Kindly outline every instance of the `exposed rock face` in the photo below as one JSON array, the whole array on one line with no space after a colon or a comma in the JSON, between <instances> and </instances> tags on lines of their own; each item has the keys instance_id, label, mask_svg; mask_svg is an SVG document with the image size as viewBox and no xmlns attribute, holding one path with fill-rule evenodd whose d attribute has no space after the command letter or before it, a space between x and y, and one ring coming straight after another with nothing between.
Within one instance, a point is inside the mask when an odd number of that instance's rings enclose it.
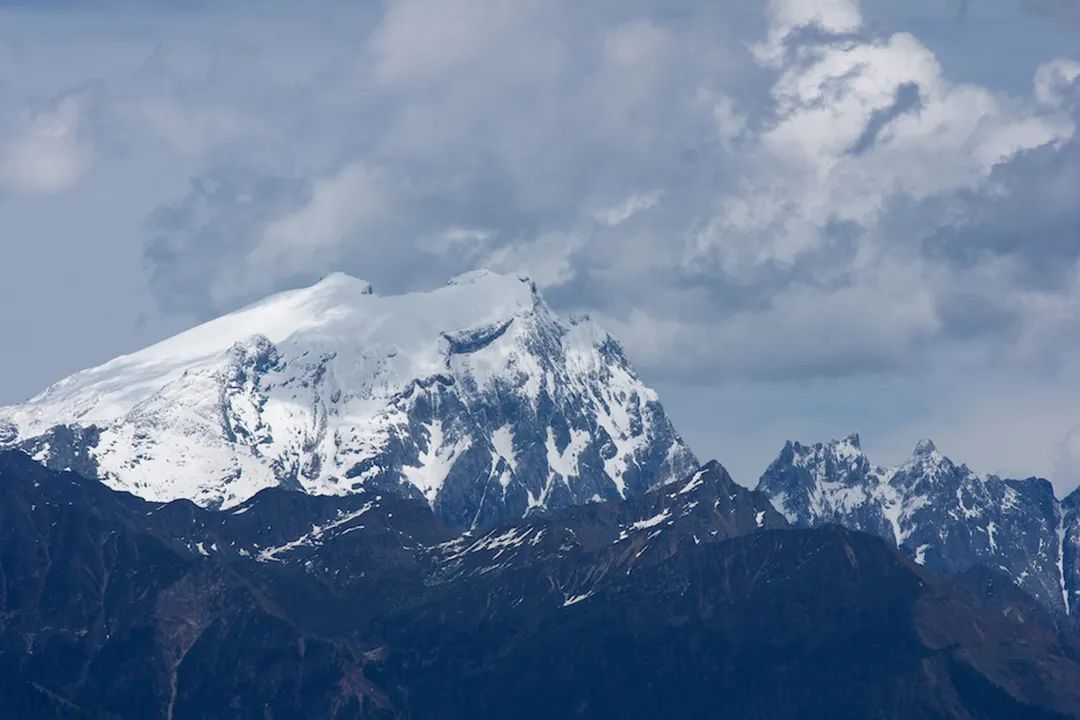
<instances>
[{"instance_id":1,"label":"exposed rock face","mask_svg":"<svg viewBox=\"0 0 1080 720\"><path fill-rule=\"evenodd\" d=\"M1060 537L1062 552L1062 577L1070 612L1075 617L1080 617L1080 487L1063 499L1060 504L1061 526Z\"/></svg>"},{"instance_id":2,"label":"exposed rock face","mask_svg":"<svg viewBox=\"0 0 1080 720\"><path fill-rule=\"evenodd\" d=\"M426 500L447 523L462 528L516 519L531 511L637 495L691 471L697 463L670 423L655 393L640 381L617 342L586 319L565 321L552 312L529 279L479 272L431 292L380 298L365 281L334 274L311 288L283 293L133 354L71 376L22 405L0 409L0 446L20 447L50 467L73 470L153 501L187 498L206 507L231 508L265 487L281 486L319 494L343 494L365 489L379 489Z\"/></svg>"},{"instance_id":3,"label":"exposed rock face","mask_svg":"<svg viewBox=\"0 0 1080 720\"><path fill-rule=\"evenodd\" d=\"M807 528L832 523L869 532L893 541L918 563L939 572L954 573L981 565L1005 574L1026 592L1052 608L1063 612L1067 610L1063 591L1061 513L1049 482L1038 478L1015 480L977 474L942 455L930 440L921 441L908 461L894 468L874 467L862 452L857 434L843 439L809 446L789 442L762 476L758 486L791 523Z\"/></svg>"},{"instance_id":4,"label":"exposed rock face","mask_svg":"<svg viewBox=\"0 0 1080 720\"><path fill-rule=\"evenodd\" d=\"M762 495L734 484L718 464L638 498L569 507L502 527L459 535L439 521L424 502L371 491L323 497L273 487L226 511L209 511L184 500L158 505L43 466L18 453L0 453L0 707L13 718L393 718L710 717L717 713L768 720L849 717L1049 720L1080 715L1080 647L1074 631L992 571L978 569L950 581L926 571L874 536L837 528L790 530Z\"/></svg>"}]
</instances>

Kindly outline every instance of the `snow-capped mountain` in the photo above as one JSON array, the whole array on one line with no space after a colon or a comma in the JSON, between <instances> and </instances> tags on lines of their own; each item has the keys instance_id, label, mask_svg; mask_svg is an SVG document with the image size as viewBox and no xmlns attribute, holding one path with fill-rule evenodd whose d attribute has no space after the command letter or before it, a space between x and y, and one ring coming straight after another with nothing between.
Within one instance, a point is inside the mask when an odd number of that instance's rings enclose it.
<instances>
[{"instance_id":1,"label":"snow-capped mountain","mask_svg":"<svg viewBox=\"0 0 1080 720\"><path fill-rule=\"evenodd\" d=\"M481 271L467 274L432 292L379 297L367 282L337 273L308 288L281 293L140 351L68 377L23 404L0 409L0 446L19 447L54 469L71 469L153 501L188 498L206 507L232 507L264 488L278 485L318 494L345 494L362 488L387 490L426 500L447 523L460 528L518 518L530 511L637 495L691 471L697 462L670 423L655 393L640 381L617 342L585 318L561 319L550 309L529 279Z\"/></svg>"},{"instance_id":2,"label":"snow-capped mountain","mask_svg":"<svg viewBox=\"0 0 1080 720\"><path fill-rule=\"evenodd\" d=\"M895 468L873 466L862 451L857 434L842 439L810 446L789 442L759 480L758 488L793 525L809 527L832 523L884 536L929 569L950 573L981 565L1003 572L1024 590L1055 610L1067 611L1063 569L1062 513L1048 481L1037 478L1016 480L978 474L942 455L930 440L919 441L911 458Z\"/></svg>"}]
</instances>

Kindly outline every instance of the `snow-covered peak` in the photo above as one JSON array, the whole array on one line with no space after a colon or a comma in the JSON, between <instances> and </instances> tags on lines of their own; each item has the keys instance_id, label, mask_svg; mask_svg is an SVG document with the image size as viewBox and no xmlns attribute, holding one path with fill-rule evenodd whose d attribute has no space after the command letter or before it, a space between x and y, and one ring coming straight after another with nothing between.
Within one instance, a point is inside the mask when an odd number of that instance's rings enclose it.
<instances>
[{"instance_id":1,"label":"snow-covered peak","mask_svg":"<svg viewBox=\"0 0 1080 720\"><path fill-rule=\"evenodd\" d=\"M816 443L812 445L807 445L797 442L788 441L778 462L787 462L786 457L790 455L790 462L799 467L812 467L827 463L854 469L865 462L858 434L853 433L839 439L834 439L824 443Z\"/></svg>"},{"instance_id":2,"label":"snow-covered peak","mask_svg":"<svg viewBox=\"0 0 1080 720\"><path fill-rule=\"evenodd\" d=\"M447 286L464 286L511 279L523 285L533 293L538 294L536 286L530 277L521 273L498 273L486 268L480 268L462 273L452 278L447 282Z\"/></svg>"},{"instance_id":3,"label":"snow-covered peak","mask_svg":"<svg viewBox=\"0 0 1080 720\"><path fill-rule=\"evenodd\" d=\"M366 280L360 279L343 272L338 271L327 274L319 281L306 289L313 294L331 292L340 289L347 293L365 295L374 294L374 289L372 284Z\"/></svg>"},{"instance_id":4,"label":"snow-covered peak","mask_svg":"<svg viewBox=\"0 0 1080 720\"><path fill-rule=\"evenodd\" d=\"M196 366L227 361L232 346L260 336L276 346L289 345L300 350L336 355L365 376L376 354L404 380L429 375L441 367L446 335L489 326L537 311L554 323L554 314L537 299L528 280L486 272L474 274L470 282L443 287L431 292L386 296L374 295L369 282L334 272L310 287L282 292L196 327L137 352L119 357L101 366L74 374L45 391L11 412L23 435L39 433L54 425L74 420L83 424L100 423L128 411Z\"/></svg>"},{"instance_id":5,"label":"snow-covered peak","mask_svg":"<svg viewBox=\"0 0 1080 720\"><path fill-rule=\"evenodd\" d=\"M789 443L760 479L758 487L793 524L804 526L838 524L886 537L908 551L917 562L940 571L955 572L980 564L1008 573L1024 589L1053 607L1062 607L1060 560L1062 556L1058 535L1059 515L1049 483L1039 479L1013 480L978 474L944 456L929 439L919 441L912 457L897 467L873 467L851 438L809 446Z\"/></svg>"},{"instance_id":6,"label":"snow-covered peak","mask_svg":"<svg viewBox=\"0 0 1080 720\"><path fill-rule=\"evenodd\" d=\"M831 454L839 454L844 455L861 454L861 441L858 433L851 433L845 436L827 441L810 444L805 444L798 441L788 441L786 445L796 448L798 452L804 454L824 451Z\"/></svg>"},{"instance_id":7,"label":"snow-covered peak","mask_svg":"<svg viewBox=\"0 0 1080 720\"><path fill-rule=\"evenodd\" d=\"M28 402L0 410L3 445L20 445L55 465L89 467L112 485L160 501L184 496L207 505L234 505L263 487L278 484L318 493L344 493L370 484L403 491L446 509L443 518L459 525L518 517L527 510L636 494L688 471L695 461L664 415L655 393L640 381L617 342L588 320L565 322L547 305L529 278L478 270L428 292L378 296L367 282L336 272L309 287L279 293L156 344L62 380Z\"/></svg>"},{"instance_id":8,"label":"snow-covered peak","mask_svg":"<svg viewBox=\"0 0 1080 720\"><path fill-rule=\"evenodd\" d=\"M937 452L937 448L934 442L928 438L922 438L917 443L914 449L913 454L914 457L924 457L929 456Z\"/></svg>"},{"instance_id":9,"label":"snow-covered peak","mask_svg":"<svg viewBox=\"0 0 1080 720\"><path fill-rule=\"evenodd\" d=\"M928 483L936 483L943 482L947 484L959 482L974 484L982 482L987 477L975 473L965 465L955 463L941 452L931 440L925 438L918 441L910 458L898 467L890 470L895 483L914 484L924 486Z\"/></svg>"},{"instance_id":10,"label":"snow-covered peak","mask_svg":"<svg viewBox=\"0 0 1080 720\"><path fill-rule=\"evenodd\" d=\"M846 460L852 460L862 457L863 454L861 448L859 435L856 433L852 433L839 440L832 441L830 445L834 454L839 458Z\"/></svg>"}]
</instances>

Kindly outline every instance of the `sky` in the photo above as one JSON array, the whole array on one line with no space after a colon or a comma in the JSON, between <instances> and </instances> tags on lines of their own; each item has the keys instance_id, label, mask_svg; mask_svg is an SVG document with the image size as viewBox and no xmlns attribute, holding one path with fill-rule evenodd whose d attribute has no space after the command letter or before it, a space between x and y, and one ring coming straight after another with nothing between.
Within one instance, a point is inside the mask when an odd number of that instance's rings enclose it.
<instances>
[{"instance_id":1,"label":"sky","mask_svg":"<svg viewBox=\"0 0 1080 720\"><path fill-rule=\"evenodd\" d=\"M979 472L1049 477L1061 493L1080 484L1080 7L1072 0L656 0L400 0L396 2L37 2L0 3L0 403L18 402L60 378L282 289L306 285L335 270L366 278L383 294L431 288L478 266L532 275L556 310L588 313L620 340L699 457L721 459L740 481L751 485L787 439L814 442L858 431L872 462L900 463L921 436Z\"/></svg>"}]
</instances>

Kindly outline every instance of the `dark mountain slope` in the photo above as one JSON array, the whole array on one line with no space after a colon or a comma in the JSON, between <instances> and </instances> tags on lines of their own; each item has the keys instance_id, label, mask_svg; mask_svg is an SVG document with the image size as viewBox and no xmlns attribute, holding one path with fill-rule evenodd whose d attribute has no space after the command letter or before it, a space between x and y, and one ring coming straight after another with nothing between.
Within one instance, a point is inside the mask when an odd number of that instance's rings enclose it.
<instances>
[{"instance_id":1,"label":"dark mountain slope","mask_svg":"<svg viewBox=\"0 0 1080 720\"><path fill-rule=\"evenodd\" d=\"M966 592L923 572L879 539L833 527L817 530L767 531L708 546L684 541L666 561L608 575L612 582L570 605L545 590L545 578L523 573L486 582L473 578L471 589L444 594L442 604L403 618L393 634L403 639L376 678L411 677L409 697L419 717L581 717L882 718L1071 718L1080 706L1076 640L1012 616L983 610ZM434 648L424 638L441 637Z\"/></svg>"},{"instance_id":2,"label":"dark mountain slope","mask_svg":"<svg viewBox=\"0 0 1080 720\"><path fill-rule=\"evenodd\" d=\"M152 504L67 473L50 472L15 452L0 455L0 706L12 717L336 718L617 717L844 718L1060 718L1080 716L1080 646L1071 630L992 572L945 580L922 569L877 537L833 527L791 531L760 495L735 485L719 465L627 503L600 503L566 509L502 528L456 537L422 503L368 492L334 499L271 488L228 512L209 512L186 501Z\"/></svg>"},{"instance_id":3,"label":"dark mountain slope","mask_svg":"<svg viewBox=\"0 0 1080 720\"><path fill-rule=\"evenodd\" d=\"M159 507L70 474L49 472L17 453L2 453L0 459L0 677L4 678L2 705L7 717L263 717L264 710L274 717L355 717L369 702L369 691L346 644L301 633L280 601L261 592L251 576L225 554L204 555L188 546L209 545L207 527L222 521L222 515L204 512L185 502ZM182 517L189 517L191 537L172 534Z\"/></svg>"}]
</instances>

